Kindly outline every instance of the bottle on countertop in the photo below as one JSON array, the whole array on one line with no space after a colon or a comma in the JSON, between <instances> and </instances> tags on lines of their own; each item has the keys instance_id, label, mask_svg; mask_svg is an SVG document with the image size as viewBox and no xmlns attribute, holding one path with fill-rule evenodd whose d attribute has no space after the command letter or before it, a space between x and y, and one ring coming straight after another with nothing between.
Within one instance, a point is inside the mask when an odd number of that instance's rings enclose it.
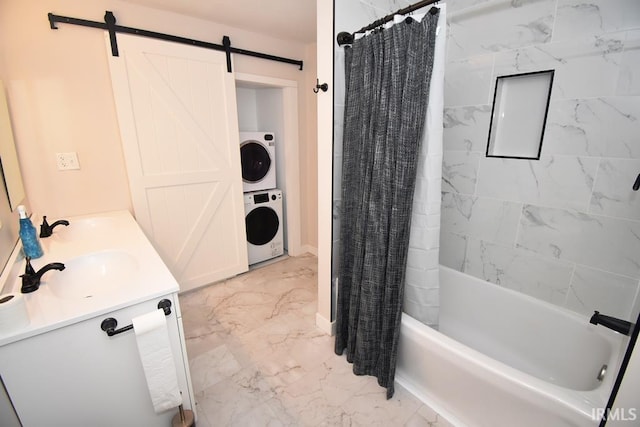
<instances>
[{"instance_id":1,"label":"bottle on countertop","mask_svg":"<svg viewBox=\"0 0 640 427\"><path fill-rule=\"evenodd\" d=\"M19 233L25 256L34 259L43 256L43 251L37 236L36 229L28 216L27 216L25 207L21 205L17 207L19 215L20 221Z\"/></svg>"}]
</instances>

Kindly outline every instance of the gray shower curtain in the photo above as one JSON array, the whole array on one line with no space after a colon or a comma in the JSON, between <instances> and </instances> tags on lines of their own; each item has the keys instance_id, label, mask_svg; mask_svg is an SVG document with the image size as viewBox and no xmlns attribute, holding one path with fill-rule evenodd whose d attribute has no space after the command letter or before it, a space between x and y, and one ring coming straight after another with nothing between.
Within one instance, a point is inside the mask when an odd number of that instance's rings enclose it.
<instances>
[{"instance_id":1,"label":"gray shower curtain","mask_svg":"<svg viewBox=\"0 0 640 427\"><path fill-rule=\"evenodd\" d=\"M335 353L342 354L346 348L346 359L352 363L354 374L376 376L379 384L387 389L387 399L393 396L396 359L403 297L405 268L409 238L411 211L420 141L422 136L428 102L428 93L434 56L434 47L438 14L427 13L420 23L410 18L387 29L377 31L356 41L345 52L346 88L342 175L341 247L336 327Z\"/></svg>"}]
</instances>

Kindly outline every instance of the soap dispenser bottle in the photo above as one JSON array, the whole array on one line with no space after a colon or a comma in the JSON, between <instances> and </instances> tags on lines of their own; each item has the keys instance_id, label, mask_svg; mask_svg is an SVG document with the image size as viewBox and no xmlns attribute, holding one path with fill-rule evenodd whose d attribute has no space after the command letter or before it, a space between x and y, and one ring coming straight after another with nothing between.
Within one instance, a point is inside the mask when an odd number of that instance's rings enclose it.
<instances>
[{"instance_id":1,"label":"soap dispenser bottle","mask_svg":"<svg viewBox=\"0 0 640 427\"><path fill-rule=\"evenodd\" d=\"M23 249L25 256L34 259L41 257L43 255L43 251L37 236L35 227L26 213L26 208L22 205L17 207L20 220L19 234L22 242Z\"/></svg>"}]
</instances>

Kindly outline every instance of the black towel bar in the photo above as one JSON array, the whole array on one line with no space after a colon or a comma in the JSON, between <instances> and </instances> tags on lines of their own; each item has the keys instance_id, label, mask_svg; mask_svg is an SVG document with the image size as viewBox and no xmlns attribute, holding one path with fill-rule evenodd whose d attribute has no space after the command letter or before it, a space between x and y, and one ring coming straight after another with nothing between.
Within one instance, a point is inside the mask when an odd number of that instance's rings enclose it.
<instances>
[{"instance_id":1,"label":"black towel bar","mask_svg":"<svg viewBox=\"0 0 640 427\"><path fill-rule=\"evenodd\" d=\"M127 331L133 329L133 325L131 324L119 329L116 329L118 323L115 318L105 318L101 323L101 329L110 337ZM163 309L165 316L171 315L171 301L167 299L163 299L157 305L158 309Z\"/></svg>"}]
</instances>

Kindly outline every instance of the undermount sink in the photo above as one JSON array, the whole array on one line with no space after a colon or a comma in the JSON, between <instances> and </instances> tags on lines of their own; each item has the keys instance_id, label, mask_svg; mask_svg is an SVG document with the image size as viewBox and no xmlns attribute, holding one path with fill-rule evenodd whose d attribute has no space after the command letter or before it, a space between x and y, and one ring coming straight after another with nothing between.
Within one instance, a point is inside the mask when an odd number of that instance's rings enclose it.
<instances>
[{"instance_id":1,"label":"undermount sink","mask_svg":"<svg viewBox=\"0 0 640 427\"><path fill-rule=\"evenodd\" d=\"M49 273L47 278L43 282L55 296L62 298L89 298L98 295L112 292L130 284L139 267L137 259L133 256L123 251L103 251L80 256L64 262L66 267L64 271L56 271Z\"/></svg>"}]
</instances>

